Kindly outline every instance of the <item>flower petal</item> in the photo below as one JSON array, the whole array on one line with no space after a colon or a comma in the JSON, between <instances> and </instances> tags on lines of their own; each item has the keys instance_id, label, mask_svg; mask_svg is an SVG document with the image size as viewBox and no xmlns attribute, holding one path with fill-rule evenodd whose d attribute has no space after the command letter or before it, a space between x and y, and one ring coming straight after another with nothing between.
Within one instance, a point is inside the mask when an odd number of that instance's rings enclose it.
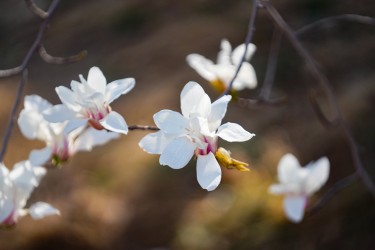
<instances>
[{"instance_id":1,"label":"flower petal","mask_svg":"<svg viewBox=\"0 0 375 250\"><path fill-rule=\"evenodd\" d=\"M217 63L220 64L231 64L231 56L232 48L230 42L226 39L222 39L221 44L221 49L218 54Z\"/></svg>"},{"instance_id":2,"label":"flower petal","mask_svg":"<svg viewBox=\"0 0 375 250\"><path fill-rule=\"evenodd\" d=\"M216 79L216 75L210 69L210 67L214 65L212 61L198 54L189 54L186 58L186 60L190 67L194 69L201 77L208 81L212 81Z\"/></svg>"},{"instance_id":3,"label":"flower petal","mask_svg":"<svg viewBox=\"0 0 375 250\"><path fill-rule=\"evenodd\" d=\"M71 153L75 153L79 151L91 151L94 146L104 145L105 144L111 140L115 139L119 137L119 134L114 132L109 132L105 130L96 130L92 128L88 128L88 129L78 136L78 137L74 142L74 148Z\"/></svg>"},{"instance_id":4,"label":"flower petal","mask_svg":"<svg viewBox=\"0 0 375 250\"><path fill-rule=\"evenodd\" d=\"M274 184L270 186L268 190L269 193L275 195L279 195L286 194L287 192L286 186L282 184Z\"/></svg>"},{"instance_id":5,"label":"flower petal","mask_svg":"<svg viewBox=\"0 0 375 250\"><path fill-rule=\"evenodd\" d=\"M242 90L246 88L253 89L257 86L257 80L255 71L252 65L247 62L244 62L241 67L236 79L233 84L233 89L237 90L238 91Z\"/></svg>"},{"instance_id":6,"label":"flower petal","mask_svg":"<svg viewBox=\"0 0 375 250\"><path fill-rule=\"evenodd\" d=\"M187 165L187 164L193 156L195 148L196 148L195 144L191 142L188 138L184 137L180 137L172 140L165 148L162 153L160 157L159 162L161 165L167 165L172 168L175 169L179 169Z\"/></svg>"},{"instance_id":7,"label":"flower petal","mask_svg":"<svg viewBox=\"0 0 375 250\"><path fill-rule=\"evenodd\" d=\"M30 110L42 112L42 111L51 107L52 107L52 104L48 102L48 101L37 95L27 95L29 96L25 96L24 102L24 106L26 110Z\"/></svg>"},{"instance_id":8,"label":"flower petal","mask_svg":"<svg viewBox=\"0 0 375 250\"><path fill-rule=\"evenodd\" d=\"M200 116L205 117L207 118L211 111L211 101L209 97L204 91L202 87L197 83L192 81L189 81L185 86L182 91L180 96L181 100L181 106L182 114L187 118L189 118L190 114L198 113Z\"/></svg>"},{"instance_id":9,"label":"flower petal","mask_svg":"<svg viewBox=\"0 0 375 250\"><path fill-rule=\"evenodd\" d=\"M161 110L153 116L154 121L158 128L160 128L164 133L171 134L179 135L182 134L186 134L186 129L188 125L188 120L183 116L179 113L174 111L168 110Z\"/></svg>"},{"instance_id":10,"label":"flower petal","mask_svg":"<svg viewBox=\"0 0 375 250\"><path fill-rule=\"evenodd\" d=\"M235 66L236 66L240 63L242 58L245 51L245 44L241 44L233 50L232 57L232 61ZM256 50L256 46L255 45L250 43L247 47L247 53L246 51L245 61L249 61Z\"/></svg>"},{"instance_id":11,"label":"flower petal","mask_svg":"<svg viewBox=\"0 0 375 250\"><path fill-rule=\"evenodd\" d=\"M104 128L110 131L116 132L118 133L127 134L128 132L128 127L123 117L118 113L114 111L111 111L108 115L98 122L104 127Z\"/></svg>"},{"instance_id":12,"label":"flower petal","mask_svg":"<svg viewBox=\"0 0 375 250\"><path fill-rule=\"evenodd\" d=\"M218 136L227 141L232 142L241 142L246 141L252 138L255 134L250 133L244 129L238 124L229 122L222 125L218 128L217 136Z\"/></svg>"},{"instance_id":13,"label":"flower petal","mask_svg":"<svg viewBox=\"0 0 375 250\"><path fill-rule=\"evenodd\" d=\"M58 122L62 122L67 120L71 120L76 118L76 113L68 108L63 104L58 104L60 105L55 105L51 108L44 111L43 114L44 118L49 122L57 123Z\"/></svg>"},{"instance_id":14,"label":"flower petal","mask_svg":"<svg viewBox=\"0 0 375 250\"><path fill-rule=\"evenodd\" d=\"M35 139L37 138L40 125L44 120L42 115L39 113L29 110L23 109L20 113L17 122L21 132L26 138L31 139Z\"/></svg>"},{"instance_id":15,"label":"flower petal","mask_svg":"<svg viewBox=\"0 0 375 250\"><path fill-rule=\"evenodd\" d=\"M202 188L208 190L206 191L211 191L217 188L217 187L220 183L221 179L221 169L215 157L211 151L209 154L205 155L200 155L198 156L197 165L197 176L198 182Z\"/></svg>"},{"instance_id":16,"label":"flower petal","mask_svg":"<svg viewBox=\"0 0 375 250\"><path fill-rule=\"evenodd\" d=\"M208 119L209 124L210 128L211 131L215 131L220 125L222 120L226 113L228 104L232 98L232 96L231 95L227 95L223 96L211 104L211 112Z\"/></svg>"},{"instance_id":17,"label":"flower petal","mask_svg":"<svg viewBox=\"0 0 375 250\"><path fill-rule=\"evenodd\" d=\"M77 112L80 110L80 106L76 104L76 97L74 93L71 90L64 86L58 86L60 87L56 87L55 90L61 101L67 108L75 112Z\"/></svg>"},{"instance_id":18,"label":"flower petal","mask_svg":"<svg viewBox=\"0 0 375 250\"><path fill-rule=\"evenodd\" d=\"M29 155L29 160L33 166L37 166L44 165L47 161L51 159L52 153L52 149L49 147L45 147L45 148L38 150L32 150Z\"/></svg>"},{"instance_id":19,"label":"flower petal","mask_svg":"<svg viewBox=\"0 0 375 250\"><path fill-rule=\"evenodd\" d=\"M28 210L29 213L31 217L35 220L41 219L47 216L56 215L60 215L60 214L59 210L53 207L49 204L44 202L37 202L30 206L30 207Z\"/></svg>"},{"instance_id":20,"label":"flower petal","mask_svg":"<svg viewBox=\"0 0 375 250\"><path fill-rule=\"evenodd\" d=\"M135 85L135 79L133 78L126 78L124 79L116 80L108 84L106 88L106 96L107 104L109 104L111 103L121 95L123 95L127 93L133 89Z\"/></svg>"},{"instance_id":21,"label":"flower petal","mask_svg":"<svg viewBox=\"0 0 375 250\"><path fill-rule=\"evenodd\" d=\"M97 92L104 94L105 94L107 82L105 77L102 72L98 67L92 67L89 71L87 80L87 84L94 90Z\"/></svg>"},{"instance_id":22,"label":"flower petal","mask_svg":"<svg viewBox=\"0 0 375 250\"><path fill-rule=\"evenodd\" d=\"M148 153L153 154L161 154L164 150L167 145L175 138L173 135L168 135L162 132L163 131L157 131L159 132L152 133L147 135L143 137L139 143L139 145L142 149Z\"/></svg>"},{"instance_id":23,"label":"flower petal","mask_svg":"<svg viewBox=\"0 0 375 250\"><path fill-rule=\"evenodd\" d=\"M310 195L319 190L326 182L328 180L330 163L327 157L323 157L305 167L310 170L307 179L306 178L305 189L306 193Z\"/></svg>"},{"instance_id":24,"label":"flower petal","mask_svg":"<svg viewBox=\"0 0 375 250\"><path fill-rule=\"evenodd\" d=\"M301 166L299 162L295 156L291 154L285 154L280 160L278 164L278 176L280 183L285 184L295 183L299 183L300 181L300 171L302 170Z\"/></svg>"},{"instance_id":25,"label":"flower petal","mask_svg":"<svg viewBox=\"0 0 375 250\"><path fill-rule=\"evenodd\" d=\"M284 200L284 210L288 219L295 223L299 223L303 219L305 207L306 206L307 198L304 196L287 196Z\"/></svg>"}]
</instances>

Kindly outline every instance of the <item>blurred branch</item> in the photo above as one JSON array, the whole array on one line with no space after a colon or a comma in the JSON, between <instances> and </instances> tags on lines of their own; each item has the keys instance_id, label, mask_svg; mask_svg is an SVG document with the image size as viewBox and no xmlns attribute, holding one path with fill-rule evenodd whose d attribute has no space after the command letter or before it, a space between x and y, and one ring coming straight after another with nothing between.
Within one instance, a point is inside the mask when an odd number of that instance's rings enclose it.
<instances>
[{"instance_id":1,"label":"blurred branch","mask_svg":"<svg viewBox=\"0 0 375 250\"><path fill-rule=\"evenodd\" d=\"M155 126L141 125L132 125L127 127L129 128L127 129L132 130L149 130L158 131L159 129L159 128Z\"/></svg>"},{"instance_id":2,"label":"blurred branch","mask_svg":"<svg viewBox=\"0 0 375 250\"><path fill-rule=\"evenodd\" d=\"M253 4L252 11L248 27L248 30L245 41L245 50L240 62L238 66L237 67L235 74L229 84L225 91L223 92L222 96L228 94L232 88L232 86L241 68L246 56L248 44L250 44L252 40L253 35L255 30L255 23L259 6L259 0L253 0Z\"/></svg>"},{"instance_id":3,"label":"blurred branch","mask_svg":"<svg viewBox=\"0 0 375 250\"><path fill-rule=\"evenodd\" d=\"M312 107L318 119L326 128L330 128L334 127L338 125L338 121L337 119L330 121L326 116L320 107L316 99L316 94L311 92L310 91L309 99Z\"/></svg>"},{"instance_id":4,"label":"blurred branch","mask_svg":"<svg viewBox=\"0 0 375 250\"><path fill-rule=\"evenodd\" d=\"M271 100L257 99L242 98L238 97L237 98L239 106L247 108L250 108L264 106L278 106L286 103L287 102L287 98L285 95L284 97L276 98Z\"/></svg>"},{"instance_id":5,"label":"blurred branch","mask_svg":"<svg viewBox=\"0 0 375 250\"><path fill-rule=\"evenodd\" d=\"M26 3L30 10L35 14L43 19L47 18L48 15L49 14L37 6L35 2L32 0L25 0Z\"/></svg>"},{"instance_id":6,"label":"blurred branch","mask_svg":"<svg viewBox=\"0 0 375 250\"><path fill-rule=\"evenodd\" d=\"M70 56L68 57L55 57L50 55L46 50L42 42L39 47L39 54L44 61L51 64L65 64L77 62L83 59L87 56L87 51L85 50L80 52L79 54Z\"/></svg>"},{"instance_id":7,"label":"blurred branch","mask_svg":"<svg viewBox=\"0 0 375 250\"><path fill-rule=\"evenodd\" d=\"M21 71L21 66L20 66L13 68L4 70L0 70L0 78L8 77L19 74L22 70Z\"/></svg>"},{"instance_id":8,"label":"blurred branch","mask_svg":"<svg viewBox=\"0 0 375 250\"><path fill-rule=\"evenodd\" d=\"M300 55L305 61L310 71L320 84L321 88L323 89L327 96L331 105L335 112L335 116L334 120L337 121L339 127L343 129L344 135L346 140L350 146L352 158L354 162L354 165L358 174L369 191L375 196L375 185L364 167L362 163L359 155L359 151L356 143L341 113L339 106L331 88L330 84L328 80L325 75L321 72L312 57L299 40L296 35L290 27L284 20L270 2L265 0L260 0L262 5L263 5L275 23L283 32L290 42L295 48Z\"/></svg>"},{"instance_id":9,"label":"blurred branch","mask_svg":"<svg viewBox=\"0 0 375 250\"><path fill-rule=\"evenodd\" d=\"M340 191L345 188L359 178L357 173L354 173L342 179L334 184L320 199L316 202L314 206L309 209L309 213L310 215L315 213L320 209L336 194Z\"/></svg>"},{"instance_id":10,"label":"blurred branch","mask_svg":"<svg viewBox=\"0 0 375 250\"><path fill-rule=\"evenodd\" d=\"M332 17L324 18L305 26L296 31L295 34L298 36L310 31L316 27L329 24L343 21L350 22L356 22L369 25L375 25L375 18L353 14L343 14L345 15L341 15Z\"/></svg>"},{"instance_id":11,"label":"blurred branch","mask_svg":"<svg viewBox=\"0 0 375 250\"><path fill-rule=\"evenodd\" d=\"M39 29L38 33L34 42L28 51L23 60L21 64L18 68L19 72L22 76L20 80L17 92L15 101L13 105L8 124L3 140L2 144L2 148L0 152L0 162L2 162L4 158L12 131L14 126L14 122L16 118L16 114L22 97L23 95L23 91L27 81L26 82L27 75L26 68L32 56L36 51L38 47L41 42L49 22L60 1L61 0L54 0L51 4L48 9L47 16L43 21Z\"/></svg>"}]
</instances>

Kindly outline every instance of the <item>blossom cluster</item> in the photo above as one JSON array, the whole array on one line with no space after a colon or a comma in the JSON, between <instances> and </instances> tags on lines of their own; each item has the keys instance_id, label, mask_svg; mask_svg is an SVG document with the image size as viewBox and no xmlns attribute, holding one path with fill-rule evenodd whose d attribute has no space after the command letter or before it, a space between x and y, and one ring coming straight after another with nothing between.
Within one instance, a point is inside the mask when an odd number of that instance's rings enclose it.
<instances>
[{"instance_id":1,"label":"blossom cluster","mask_svg":"<svg viewBox=\"0 0 375 250\"><path fill-rule=\"evenodd\" d=\"M27 200L47 172L47 168L61 165L78 152L91 150L96 146L103 145L110 141L128 133L129 129L125 119L117 112L112 110L110 104L116 99L132 90L135 85L135 78L125 78L108 83L99 67L91 67L86 80L81 74L80 81L71 80L70 87L60 86L55 89L62 104L53 105L38 95L25 96L23 110L19 113L18 123L21 133L30 140L39 140L45 143L45 147L31 151L27 160L17 163L10 172L1 162L0 167L0 226L11 226L16 224L19 218L28 214L36 220L49 215L61 214L57 209L47 203L38 202L25 209ZM196 172L199 185L208 191L213 191L219 186L222 176L222 168L249 171L248 164L232 158L230 151L219 146L220 139L230 142L242 142L250 140L255 134L248 132L239 124L230 122L222 123L233 95L224 95L212 102L210 98L199 83L191 81L184 86L180 95L181 113L166 109L158 112L152 117L159 131L145 135L138 144L147 153L160 155L159 163L174 169L184 168L194 157L196 161ZM187 62L194 69L217 90L223 94L233 80L232 93L248 88L255 88L257 84L255 70L248 61L255 51L255 44L242 44L233 50L228 40L222 40L221 47L216 64L201 55L191 54L187 56ZM302 168L294 156L288 154L280 160L278 171L280 184L271 185L269 192L286 195L284 206L288 218L295 222L301 221L309 197L321 187L328 179L329 165L327 158L323 158ZM242 62L242 67L237 76L233 81L237 68Z\"/></svg>"}]
</instances>

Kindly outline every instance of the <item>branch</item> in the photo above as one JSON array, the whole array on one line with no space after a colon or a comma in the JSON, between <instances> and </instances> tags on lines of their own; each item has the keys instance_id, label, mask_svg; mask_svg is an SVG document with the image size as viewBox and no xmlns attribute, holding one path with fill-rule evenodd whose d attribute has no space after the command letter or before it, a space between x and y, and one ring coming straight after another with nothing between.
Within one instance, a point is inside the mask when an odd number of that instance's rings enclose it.
<instances>
[{"instance_id":1,"label":"branch","mask_svg":"<svg viewBox=\"0 0 375 250\"><path fill-rule=\"evenodd\" d=\"M86 50L80 52L79 54L70 56L68 57L55 57L50 55L46 50L42 42L39 47L39 54L44 61L51 64L65 64L77 62L81 60L88 55Z\"/></svg>"},{"instance_id":2,"label":"branch","mask_svg":"<svg viewBox=\"0 0 375 250\"><path fill-rule=\"evenodd\" d=\"M324 127L329 128L335 127L338 126L339 123L337 119L335 119L331 121L328 119L320 107L316 99L316 94L312 93L310 93L309 98L311 105L318 119L323 125Z\"/></svg>"},{"instance_id":3,"label":"branch","mask_svg":"<svg viewBox=\"0 0 375 250\"><path fill-rule=\"evenodd\" d=\"M49 14L37 6L35 2L32 0L25 0L26 3L30 10L35 14L43 19L47 18L48 15Z\"/></svg>"},{"instance_id":4,"label":"branch","mask_svg":"<svg viewBox=\"0 0 375 250\"><path fill-rule=\"evenodd\" d=\"M241 68L246 56L248 44L250 44L252 40L253 34L255 30L255 23L258 10L259 6L259 0L253 0L253 6L251 16L248 27L248 32L246 36L245 43L245 50L240 62L234 75L230 83L222 95L222 96L227 94L229 93L236 78Z\"/></svg>"},{"instance_id":5,"label":"branch","mask_svg":"<svg viewBox=\"0 0 375 250\"><path fill-rule=\"evenodd\" d=\"M127 129L132 130L149 130L156 131L160 130L159 128L155 126L141 125L132 125L127 127L129 128Z\"/></svg>"},{"instance_id":6,"label":"branch","mask_svg":"<svg viewBox=\"0 0 375 250\"><path fill-rule=\"evenodd\" d=\"M19 74L22 70L21 71L21 66L17 66L17 67L9 69L4 70L0 70L0 78L8 77Z\"/></svg>"},{"instance_id":7,"label":"branch","mask_svg":"<svg viewBox=\"0 0 375 250\"><path fill-rule=\"evenodd\" d=\"M271 100L257 99L253 99L243 98L237 97L238 103L239 105L243 107L250 108L264 106L278 106L286 103L287 101L287 97L283 96L285 97L276 98Z\"/></svg>"}]
</instances>

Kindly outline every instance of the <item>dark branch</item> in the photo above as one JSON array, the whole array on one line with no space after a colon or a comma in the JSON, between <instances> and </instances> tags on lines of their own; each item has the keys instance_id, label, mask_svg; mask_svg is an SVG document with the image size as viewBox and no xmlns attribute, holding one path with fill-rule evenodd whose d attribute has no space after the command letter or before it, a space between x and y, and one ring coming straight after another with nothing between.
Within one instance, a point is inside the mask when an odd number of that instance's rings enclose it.
<instances>
[{"instance_id":1,"label":"dark branch","mask_svg":"<svg viewBox=\"0 0 375 250\"><path fill-rule=\"evenodd\" d=\"M127 127L129 128L127 129L132 130L147 130L158 131L159 129L159 128L155 126L141 125L132 125Z\"/></svg>"},{"instance_id":2,"label":"dark branch","mask_svg":"<svg viewBox=\"0 0 375 250\"><path fill-rule=\"evenodd\" d=\"M81 51L79 54L67 57L55 57L50 55L46 50L43 44L41 43L39 47L39 53L42 59L46 62L52 64L65 64L77 62L83 59L87 56L87 51Z\"/></svg>"}]
</instances>

